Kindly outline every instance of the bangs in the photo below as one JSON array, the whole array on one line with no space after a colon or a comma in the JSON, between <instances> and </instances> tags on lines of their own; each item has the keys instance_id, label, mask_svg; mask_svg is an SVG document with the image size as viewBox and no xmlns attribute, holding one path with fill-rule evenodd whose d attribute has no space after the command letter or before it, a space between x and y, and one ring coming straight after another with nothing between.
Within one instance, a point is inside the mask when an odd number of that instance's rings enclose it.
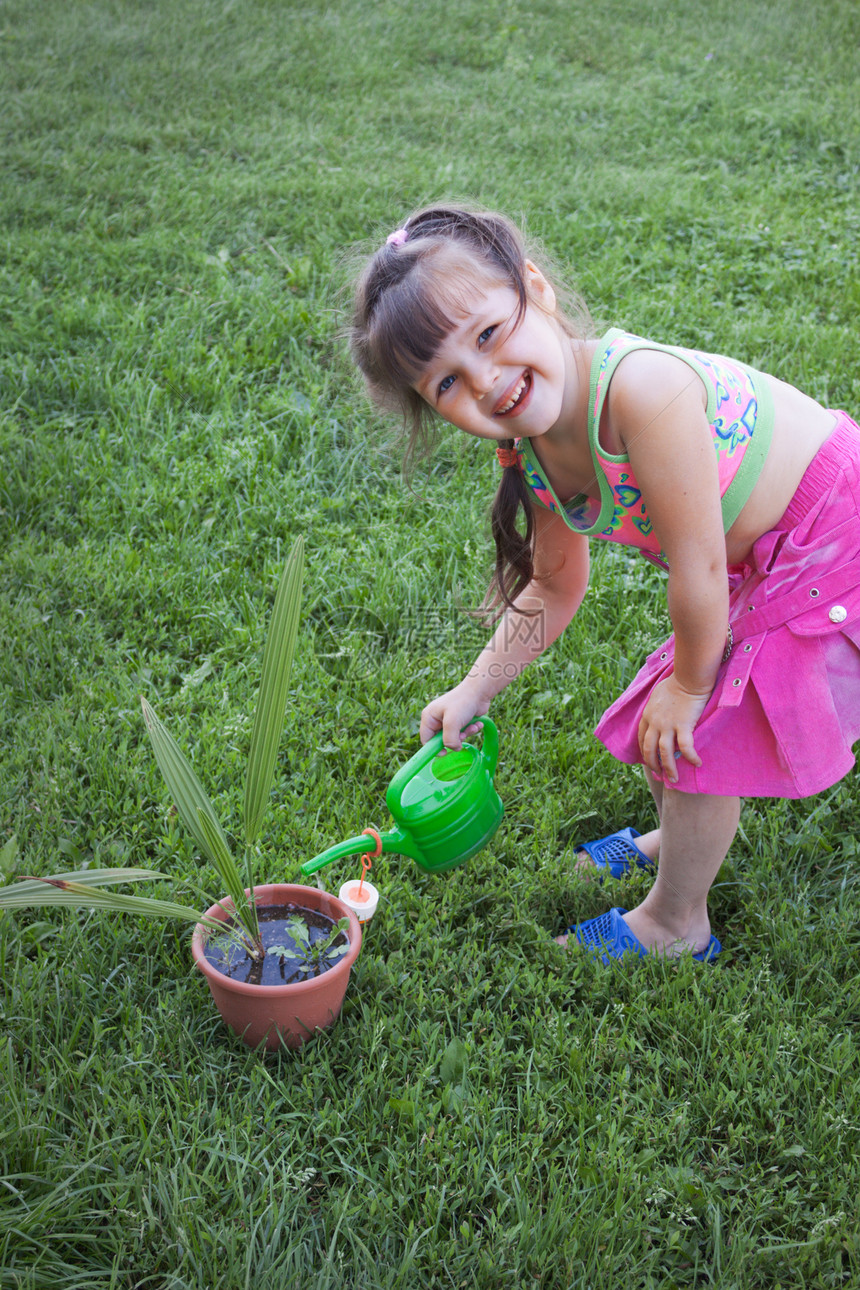
<instances>
[{"instance_id":1,"label":"bangs","mask_svg":"<svg viewBox=\"0 0 860 1290\"><path fill-rule=\"evenodd\" d=\"M449 244L426 251L413 265L411 271L395 285L391 286L378 301L371 326L370 347L374 355L372 381L393 390L414 386L453 329L474 307L476 296L500 285L513 287L519 299L515 323L520 321L526 305L525 284L510 281L500 270Z\"/></svg>"}]
</instances>

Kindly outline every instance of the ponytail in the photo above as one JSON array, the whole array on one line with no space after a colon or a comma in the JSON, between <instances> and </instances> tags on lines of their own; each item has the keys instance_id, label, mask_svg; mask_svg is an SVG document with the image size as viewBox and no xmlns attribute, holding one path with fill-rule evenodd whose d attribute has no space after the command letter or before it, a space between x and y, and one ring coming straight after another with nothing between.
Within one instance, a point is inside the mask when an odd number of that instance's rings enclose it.
<instances>
[{"instance_id":1,"label":"ponytail","mask_svg":"<svg viewBox=\"0 0 860 1290\"><path fill-rule=\"evenodd\" d=\"M526 484L519 464L504 465L501 480L493 504L491 515L491 525L496 551L494 576L484 603L484 612L496 617L506 609L515 607L514 602L534 577L535 525L530 491ZM525 532L521 531L516 524L521 507L525 516ZM502 445L512 449L514 441L508 440ZM516 612L526 614L531 612L518 607Z\"/></svg>"}]
</instances>

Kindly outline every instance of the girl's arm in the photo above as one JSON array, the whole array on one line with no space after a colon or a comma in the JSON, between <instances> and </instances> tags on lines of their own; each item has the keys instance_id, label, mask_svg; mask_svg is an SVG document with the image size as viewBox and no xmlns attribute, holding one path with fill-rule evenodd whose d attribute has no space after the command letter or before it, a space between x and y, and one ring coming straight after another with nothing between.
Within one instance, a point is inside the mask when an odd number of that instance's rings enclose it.
<instances>
[{"instance_id":1,"label":"girl's arm","mask_svg":"<svg viewBox=\"0 0 860 1290\"><path fill-rule=\"evenodd\" d=\"M461 747L461 731L466 734L476 733L479 727L467 725L473 717L486 714L495 696L562 633L579 607L587 589L589 567L587 539L571 531L559 516L542 507L534 506L536 540L533 579L514 603L534 613L528 616L509 609L503 614L492 637L460 684L431 702L422 713L420 735L422 744L442 729L445 748L454 749Z\"/></svg>"},{"instance_id":2,"label":"girl's arm","mask_svg":"<svg viewBox=\"0 0 860 1290\"><path fill-rule=\"evenodd\" d=\"M706 413L706 401L703 383L687 365L673 356L654 351L637 351L621 361L611 383L609 401L610 435L617 437L627 454L669 566L667 603L675 634L674 673L655 687L640 723L639 742L645 765L671 783L677 779L675 764L676 749L691 765L701 765L692 734L712 691L725 646L728 618L728 587L717 461Z\"/></svg>"}]
</instances>

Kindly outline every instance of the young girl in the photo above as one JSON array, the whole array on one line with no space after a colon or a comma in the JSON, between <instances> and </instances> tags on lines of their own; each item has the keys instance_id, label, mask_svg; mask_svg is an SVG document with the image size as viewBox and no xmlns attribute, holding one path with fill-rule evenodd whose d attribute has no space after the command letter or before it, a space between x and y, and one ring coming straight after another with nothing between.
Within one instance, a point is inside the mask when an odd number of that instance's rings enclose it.
<instances>
[{"instance_id":1,"label":"young girl","mask_svg":"<svg viewBox=\"0 0 860 1290\"><path fill-rule=\"evenodd\" d=\"M446 747L455 749L506 684L566 628L587 588L589 537L630 544L667 569L667 603L674 631L600 721L595 734L620 761L643 764L661 825L643 837L629 828L583 847L605 877L660 861L654 885L637 909L618 910L570 929L578 941L607 960L626 951L713 958L721 949L710 928L706 896L737 830L741 796L804 797L836 783L854 763L851 746L860 735L860 428L843 412L830 412L792 386L735 360L652 342L614 329L595 338L581 309L561 311L555 287L530 257L516 228L503 217L443 205L413 213L372 256L357 285L351 345L372 397L411 421L414 442L435 416L493 444L504 469L491 520L497 553L494 597L503 617L465 679L423 709L422 742L441 729ZM513 630L523 612L542 614L543 633Z\"/></svg>"}]
</instances>

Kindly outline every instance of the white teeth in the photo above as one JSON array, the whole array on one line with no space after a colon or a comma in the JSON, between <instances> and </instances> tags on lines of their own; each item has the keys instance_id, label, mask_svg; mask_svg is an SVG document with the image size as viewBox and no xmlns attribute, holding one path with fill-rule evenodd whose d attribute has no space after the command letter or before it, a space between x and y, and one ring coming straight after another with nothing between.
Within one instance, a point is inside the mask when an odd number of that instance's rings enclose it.
<instances>
[{"instance_id":1,"label":"white teeth","mask_svg":"<svg viewBox=\"0 0 860 1290\"><path fill-rule=\"evenodd\" d=\"M504 414L510 411L516 404L524 391L526 384L526 380L524 376L518 383L511 398L503 407L499 409L499 414Z\"/></svg>"}]
</instances>

